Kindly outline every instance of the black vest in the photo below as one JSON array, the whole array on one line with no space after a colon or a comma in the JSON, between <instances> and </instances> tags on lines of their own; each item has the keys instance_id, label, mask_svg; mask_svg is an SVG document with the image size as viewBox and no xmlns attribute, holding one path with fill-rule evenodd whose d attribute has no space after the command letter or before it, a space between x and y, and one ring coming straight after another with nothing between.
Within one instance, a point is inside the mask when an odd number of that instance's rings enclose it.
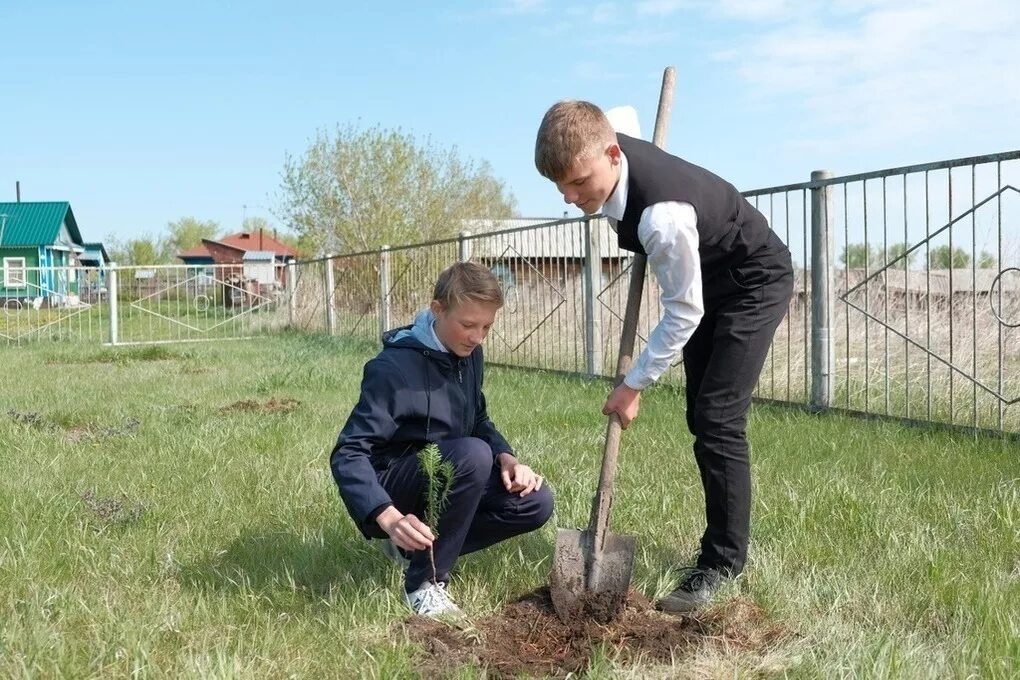
<instances>
[{"instance_id":1,"label":"black vest","mask_svg":"<svg viewBox=\"0 0 1020 680\"><path fill-rule=\"evenodd\" d=\"M687 202L696 209L702 279L709 279L723 270L737 265L758 251L770 241L771 230L765 217L757 210L728 182L708 171L662 150L650 143L617 133L618 142L628 161L629 177L625 212L617 227L619 246L624 250L646 254L638 238L638 226L642 214L648 206L662 202Z\"/></svg>"}]
</instances>

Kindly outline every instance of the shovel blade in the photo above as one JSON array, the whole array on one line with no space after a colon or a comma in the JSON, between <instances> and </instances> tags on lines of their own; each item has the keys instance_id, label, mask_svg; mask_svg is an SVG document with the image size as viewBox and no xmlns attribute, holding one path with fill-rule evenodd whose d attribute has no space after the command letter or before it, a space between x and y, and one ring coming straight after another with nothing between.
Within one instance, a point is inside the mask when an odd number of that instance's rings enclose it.
<instances>
[{"instance_id":1,"label":"shovel blade","mask_svg":"<svg viewBox=\"0 0 1020 680\"><path fill-rule=\"evenodd\" d=\"M561 528L557 533L557 538L550 580L550 590L554 609L562 622L569 624L591 617L602 623L613 620L622 610L625 605L633 568L635 545L635 537L610 533L606 534L603 551L598 555L593 555L587 532Z\"/></svg>"},{"instance_id":2,"label":"shovel blade","mask_svg":"<svg viewBox=\"0 0 1020 680\"><path fill-rule=\"evenodd\" d=\"M550 593L554 608L561 621L568 623L580 619L583 615L587 577L586 570L586 559L587 539L584 532L570 529L558 529L550 580Z\"/></svg>"}]
</instances>

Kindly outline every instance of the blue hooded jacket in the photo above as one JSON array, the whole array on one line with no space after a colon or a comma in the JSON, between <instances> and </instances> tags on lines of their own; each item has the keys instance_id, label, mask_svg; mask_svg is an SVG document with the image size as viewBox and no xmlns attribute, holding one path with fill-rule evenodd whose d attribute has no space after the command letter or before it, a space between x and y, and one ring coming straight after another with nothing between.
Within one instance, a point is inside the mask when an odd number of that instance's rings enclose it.
<instances>
[{"instance_id":1,"label":"blue hooded jacket","mask_svg":"<svg viewBox=\"0 0 1020 680\"><path fill-rule=\"evenodd\" d=\"M365 365L359 400L340 433L330 459L331 470L346 508L365 537L385 536L374 520L392 501L378 480L378 474L397 458L418 453L427 443L472 436L488 443L494 455L513 451L488 417L483 391L483 356L481 345L468 357L462 358L448 352L437 340L432 327L434 316L428 308L417 314L413 325L389 331L383 337L383 350Z\"/></svg>"}]
</instances>

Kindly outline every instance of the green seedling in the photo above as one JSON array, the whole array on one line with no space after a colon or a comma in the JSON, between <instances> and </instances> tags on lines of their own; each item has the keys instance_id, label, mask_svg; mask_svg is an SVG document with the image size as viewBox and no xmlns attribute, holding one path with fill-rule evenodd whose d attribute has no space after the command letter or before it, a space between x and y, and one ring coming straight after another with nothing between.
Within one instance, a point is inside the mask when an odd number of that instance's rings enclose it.
<instances>
[{"instance_id":1,"label":"green seedling","mask_svg":"<svg viewBox=\"0 0 1020 680\"><path fill-rule=\"evenodd\" d=\"M418 453L419 465L426 479L425 500L425 521L432 531L434 538L439 539L438 525L440 516L446 506L449 494L453 484L454 468L450 461L442 459L438 446L432 442ZM433 575L432 581L436 583L436 572L433 549L430 545L429 552Z\"/></svg>"}]
</instances>

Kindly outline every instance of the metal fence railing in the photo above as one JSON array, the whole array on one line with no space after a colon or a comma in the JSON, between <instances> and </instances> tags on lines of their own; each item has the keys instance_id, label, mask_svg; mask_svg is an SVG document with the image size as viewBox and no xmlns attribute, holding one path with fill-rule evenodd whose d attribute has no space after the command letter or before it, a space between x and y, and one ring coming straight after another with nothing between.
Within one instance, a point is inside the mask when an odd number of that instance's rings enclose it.
<instances>
[{"instance_id":1,"label":"metal fence railing","mask_svg":"<svg viewBox=\"0 0 1020 680\"><path fill-rule=\"evenodd\" d=\"M778 330L755 396L780 402L1020 433L1020 264L1020 151L839 177L819 171L807 182L746 192L745 196L762 212L793 251L797 281L788 316ZM470 258L488 265L503 283L507 304L498 317L486 349L489 361L500 364L606 376L614 372L631 256L617 247L614 233L603 218L552 221L544 224L298 263L295 324L302 328L377 341L382 330L407 323L427 303L436 274L453 260ZM650 271L639 324L638 351L659 318L658 290ZM662 380L681 384L684 378L678 361Z\"/></svg>"},{"instance_id":2,"label":"metal fence railing","mask_svg":"<svg viewBox=\"0 0 1020 680\"><path fill-rule=\"evenodd\" d=\"M106 342L109 338L109 310L106 272L100 269L68 267L12 267L9 258L4 265L0 282L0 345L13 345L46 340L56 340Z\"/></svg>"},{"instance_id":3,"label":"metal fence railing","mask_svg":"<svg viewBox=\"0 0 1020 680\"><path fill-rule=\"evenodd\" d=\"M771 361L790 368L797 363L804 379L777 380L766 371L758 392L787 401L795 394L808 404L906 419L1020 432L1020 360L1020 184L1020 151L838 177L815 172L811 182L745 193L791 247L800 264L797 293L787 321L776 340Z\"/></svg>"},{"instance_id":4,"label":"metal fence railing","mask_svg":"<svg viewBox=\"0 0 1020 680\"><path fill-rule=\"evenodd\" d=\"M280 302L288 300L287 267L268 263L264 265L228 264L195 266L167 265L91 268L73 267L6 267L0 289L0 344L17 345L47 340L65 340L112 344L150 343L244 338L285 327L290 320Z\"/></svg>"},{"instance_id":5,"label":"metal fence railing","mask_svg":"<svg viewBox=\"0 0 1020 680\"><path fill-rule=\"evenodd\" d=\"M1017 433L1020 427L1020 150L840 177L816 171L808 182L744 192L793 251L797 283L788 316L779 328L756 391L756 397L794 404ZM461 237L256 269L249 265L4 269L0 300L0 344L22 344L46 338L117 344L248 337L286 327L377 342L382 330L409 323L415 312L427 305L438 273L456 259L473 259L489 266L503 284L506 301L487 342L487 358L497 364L606 376L614 372L631 256L620 249L606 220L597 217L553 222ZM638 351L659 317L658 289L649 271L638 329ZM683 383L679 359L662 380Z\"/></svg>"}]
</instances>

